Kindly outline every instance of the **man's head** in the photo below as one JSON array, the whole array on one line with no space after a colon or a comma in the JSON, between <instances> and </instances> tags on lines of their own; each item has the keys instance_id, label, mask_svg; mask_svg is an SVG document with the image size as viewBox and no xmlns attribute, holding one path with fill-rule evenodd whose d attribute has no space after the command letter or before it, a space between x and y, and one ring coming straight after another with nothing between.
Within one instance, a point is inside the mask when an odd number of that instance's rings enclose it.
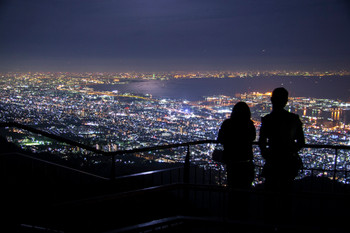
<instances>
[{"instance_id":1,"label":"man's head","mask_svg":"<svg viewBox=\"0 0 350 233\"><path fill-rule=\"evenodd\" d=\"M281 87L274 89L272 93L271 101L273 106L273 109L283 109L286 105L288 101L288 92L285 88Z\"/></svg>"}]
</instances>

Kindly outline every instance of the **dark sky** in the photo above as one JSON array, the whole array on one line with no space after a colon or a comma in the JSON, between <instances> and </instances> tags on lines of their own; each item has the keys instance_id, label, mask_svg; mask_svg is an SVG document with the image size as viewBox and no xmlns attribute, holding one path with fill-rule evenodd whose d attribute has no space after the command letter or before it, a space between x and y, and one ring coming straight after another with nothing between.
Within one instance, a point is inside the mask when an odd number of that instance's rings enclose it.
<instances>
[{"instance_id":1,"label":"dark sky","mask_svg":"<svg viewBox=\"0 0 350 233\"><path fill-rule=\"evenodd\" d=\"M283 69L292 70L329 70L350 69L350 1L344 0L164 0L0 0L0 71L150 71L209 70L230 70L234 71Z\"/></svg>"}]
</instances>

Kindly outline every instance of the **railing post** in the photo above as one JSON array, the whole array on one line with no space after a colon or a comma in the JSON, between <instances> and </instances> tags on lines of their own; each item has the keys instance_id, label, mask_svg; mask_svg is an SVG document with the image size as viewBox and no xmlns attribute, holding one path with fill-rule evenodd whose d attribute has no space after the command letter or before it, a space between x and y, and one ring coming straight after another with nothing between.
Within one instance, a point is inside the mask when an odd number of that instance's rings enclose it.
<instances>
[{"instance_id":1,"label":"railing post","mask_svg":"<svg viewBox=\"0 0 350 233\"><path fill-rule=\"evenodd\" d=\"M116 166L115 158L115 154L114 154L110 157L112 157L111 170L111 179L112 181L115 180L115 174L116 176L115 169L115 164Z\"/></svg>"},{"instance_id":2,"label":"railing post","mask_svg":"<svg viewBox=\"0 0 350 233\"><path fill-rule=\"evenodd\" d=\"M187 150L184 167L184 175L183 179L184 185L183 194L184 206L186 207L188 206L189 198L189 188L188 183L189 185L190 171L190 147L188 143L187 148ZM183 209L184 213L182 214L187 215L188 215L188 208L185 208Z\"/></svg>"},{"instance_id":3,"label":"railing post","mask_svg":"<svg viewBox=\"0 0 350 233\"><path fill-rule=\"evenodd\" d=\"M334 164L333 177L333 181L335 181L337 168L337 164L338 150L339 149L335 148L335 159Z\"/></svg>"},{"instance_id":4,"label":"railing post","mask_svg":"<svg viewBox=\"0 0 350 233\"><path fill-rule=\"evenodd\" d=\"M190 172L190 147L191 146L187 145L187 152L185 160L184 169L184 175L183 180L184 178L183 182L186 184L190 183L189 182Z\"/></svg>"}]
</instances>

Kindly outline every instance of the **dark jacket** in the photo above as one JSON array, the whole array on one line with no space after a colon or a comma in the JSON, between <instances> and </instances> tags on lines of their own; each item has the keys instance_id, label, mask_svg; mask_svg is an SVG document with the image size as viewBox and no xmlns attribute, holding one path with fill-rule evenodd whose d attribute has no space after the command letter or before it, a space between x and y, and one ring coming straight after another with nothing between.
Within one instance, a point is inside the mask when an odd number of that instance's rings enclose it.
<instances>
[{"instance_id":1,"label":"dark jacket","mask_svg":"<svg viewBox=\"0 0 350 233\"><path fill-rule=\"evenodd\" d=\"M259 145L262 156L266 162L263 169L262 175L267 178L276 180L281 179L293 180L297 176L300 169L302 169L302 161L297 152L304 146L305 142L304 135L301 122L298 115L294 114L283 109L278 111L274 111L262 118L262 122L260 130Z\"/></svg>"},{"instance_id":2,"label":"dark jacket","mask_svg":"<svg viewBox=\"0 0 350 233\"><path fill-rule=\"evenodd\" d=\"M269 114L262 118L262 122L260 130L259 144L261 151L263 157L267 160L269 160L271 156L277 156L281 157L290 155L295 154L304 146L305 142L304 135L301 122L298 115L289 112L283 109L279 111L273 111ZM277 159L276 157L271 159Z\"/></svg>"},{"instance_id":3,"label":"dark jacket","mask_svg":"<svg viewBox=\"0 0 350 233\"><path fill-rule=\"evenodd\" d=\"M218 134L218 141L223 145L224 149L224 156L227 161L227 163L234 162L252 160L253 158L252 143L255 139L256 135L255 127L253 123L250 119L242 121L240 120L226 119L222 124Z\"/></svg>"}]
</instances>

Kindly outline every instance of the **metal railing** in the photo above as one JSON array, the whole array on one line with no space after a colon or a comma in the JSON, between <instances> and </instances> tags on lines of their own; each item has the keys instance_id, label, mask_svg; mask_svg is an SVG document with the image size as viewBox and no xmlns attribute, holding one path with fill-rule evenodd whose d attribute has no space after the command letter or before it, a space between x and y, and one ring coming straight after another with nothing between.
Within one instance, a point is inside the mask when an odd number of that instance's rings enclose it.
<instances>
[{"instance_id":1,"label":"metal railing","mask_svg":"<svg viewBox=\"0 0 350 233\"><path fill-rule=\"evenodd\" d=\"M109 180L112 180L114 184L122 183L130 186L129 179L133 180L138 183L145 183L140 179L157 174L162 178L164 173L171 174L175 171L176 181L171 184L161 182L161 186L145 187L137 186L137 189L119 190L116 194L110 195L94 196L60 203L63 215L70 215L66 208L71 205L77 210L76 206L80 207L86 205L90 208L94 203L98 203L112 199L116 203L125 203L128 197L135 201L135 197L142 200L143 194L147 200L142 203L149 203L149 197L157 198L167 194L173 198L185 201L182 207L187 207L186 203L192 203L188 208L195 207L209 216L216 217L224 219L226 224L228 217L232 212L230 200L231 196L230 190L224 187L219 185L193 184L192 180L198 175L196 172L196 166L191 166L191 146L206 144L217 144L217 140L205 140L141 148L108 152L52 134L24 125L12 122L0 124L0 127L15 127L59 141L103 156L112 164ZM280 193L271 193L258 189L251 190L236 190L236 194L243 195L250 201L248 205L243 208L248 208L249 212L247 226L256 226L258 230L262 227L269 227L271 223L260 222L270 207L265 205L267 199L272 201L277 213L284 207L280 208L280 203L285 199L292 204L288 208L288 212L292 216L289 220L298 221L293 223L305 230L304 219L313 219L310 217L315 217L315 219L325 219L314 222L309 226L318 226L321 230L326 228L320 227L320 223L328 223L332 217L331 222L337 222L337 227L347 229L345 215L343 221L344 225L338 226L339 219L338 215L328 215L333 210L333 205L344 208L350 206L348 193L310 193L306 192L279 194ZM154 151L181 147L185 147L185 154L183 164L181 168L156 170L135 174L116 177L116 168L115 163L117 156L134 153ZM334 145L314 145L306 144L305 149L326 149L335 150L332 167L328 170L333 172L333 181L335 179L337 172L344 172L338 168L338 159L340 155L339 150L350 150L350 146ZM304 169L315 171L325 172L325 170L309 167ZM193 213L184 209L180 213ZM307 209L307 211L299 211L303 208ZM128 218L136 218L134 214ZM235 221L231 227L237 226ZM125 213L119 216L124 217ZM274 224L279 220L274 220ZM256 141L253 145L257 146ZM141 228L137 225L137 229Z\"/></svg>"},{"instance_id":2,"label":"metal railing","mask_svg":"<svg viewBox=\"0 0 350 233\"><path fill-rule=\"evenodd\" d=\"M14 122L7 123L0 123L0 127L13 127L21 129L37 134L41 135L60 142L65 143L69 145L81 148L86 150L106 157L110 157L111 161L111 166L110 177L111 181L116 179L116 156L122 155L131 154L142 152L148 152L157 150L170 149L182 147L186 147L186 155L184 161L183 170L183 174L182 178L184 183L189 183L190 177L190 172L191 146L205 144L218 144L217 140L203 140L181 143L154 146L141 148L122 150L111 152L100 150L90 146L56 135L25 125ZM346 169L338 169L337 165L339 150L350 150L350 146L340 145L326 145L306 144L303 148L318 149L331 149L335 151L333 169L327 169L311 168L305 167L304 170L310 170L311 174L315 171L328 172L326 171L333 172L332 180L336 180L336 174L341 171L346 173L350 172ZM150 171L152 172L140 173L144 175L160 172L158 171ZM252 143L257 146L259 144L256 142Z\"/></svg>"}]
</instances>

